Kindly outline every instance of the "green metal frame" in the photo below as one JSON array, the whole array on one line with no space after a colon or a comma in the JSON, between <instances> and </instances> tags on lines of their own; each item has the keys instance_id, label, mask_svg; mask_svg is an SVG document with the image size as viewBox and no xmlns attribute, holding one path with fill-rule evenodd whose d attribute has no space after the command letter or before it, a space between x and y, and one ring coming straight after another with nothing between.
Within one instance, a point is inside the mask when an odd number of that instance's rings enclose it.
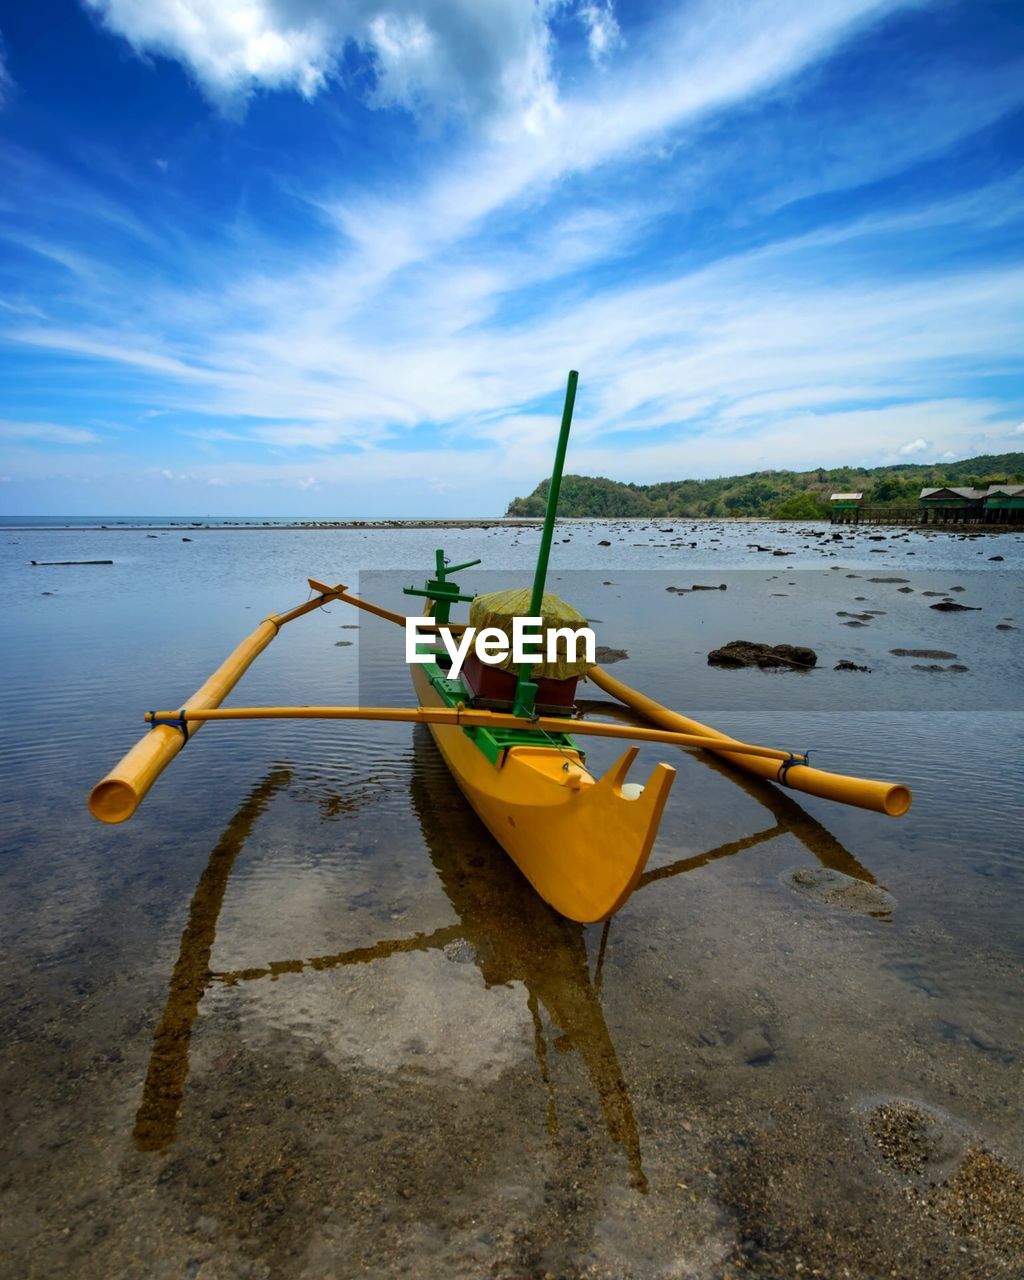
<instances>
[{"instance_id":1,"label":"green metal frame","mask_svg":"<svg viewBox=\"0 0 1024 1280\"><path fill-rule=\"evenodd\" d=\"M448 564L442 548L435 551L436 577L428 580L424 589L417 589L413 587L404 588L403 593L407 595L427 598L434 602L435 607L432 614L439 624L446 625L450 620L451 604L458 602L471 602L476 596L460 594L458 584L448 579L448 575L457 573L480 564L481 560L477 559L458 565Z\"/></svg>"},{"instance_id":2,"label":"green metal frame","mask_svg":"<svg viewBox=\"0 0 1024 1280\"><path fill-rule=\"evenodd\" d=\"M548 495L543 527L528 616L535 617L540 616L563 472L579 374L573 369L568 375L565 399L559 436ZM513 710L517 716L529 717L534 714L538 686L532 679L532 664L524 664L519 671Z\"/></svg>"},{"instance_id":3,"label":"green metal frame","mask_svg":"<svg viewBox=\"0 0 1024 1280\"><path fill-rule=\"evenodd\" d=\"M506 751L513 746L547 747L559 750L577 752L582 763L585 759L585 752L569 734L520 729L492 729L484 727L466 727L462 730L495 767L500 765ZM424 670L431 684L447 706L455 708L459 703L469 704L472 694L461 680L450 678L444 669L435 663L427 663ZM438 652L427 644L419 647L421 654Z\"/></svg>"},{"instance_id":4,"label":"green metal frame","mask_svg":"<svg viewBox=\"0 0 1024 1280\"><path fill-rule=\"evenodd\" d=\"M530 603L529 616L540 617L578 380L578 372L572 369L568 376L563 412L548 496ZM463 730L495 765L500 764L506 750L517 745L542 746L577 752L582 761L586 755L568 734L515 729L509 730L468 727ZM441 626L449 623L452 603L472 601L476 596L461 594L458 585L448 576L480 564L479 558L456 566L448 564L442 549L436 549L435 577L427 582L424 589L403 588L405 595L429 598L434 604L433 616ZM427 663L425 669L430 683L449 707L471 702L471 694L462 681L450 679L445 670L436 663ZM538 686L531 678L533 664L525 664L519 668L513 708L513 714L526 718L534 717ZM430 642L419 646L419 653L440 653Z\"/></svg>"}]
</instances>

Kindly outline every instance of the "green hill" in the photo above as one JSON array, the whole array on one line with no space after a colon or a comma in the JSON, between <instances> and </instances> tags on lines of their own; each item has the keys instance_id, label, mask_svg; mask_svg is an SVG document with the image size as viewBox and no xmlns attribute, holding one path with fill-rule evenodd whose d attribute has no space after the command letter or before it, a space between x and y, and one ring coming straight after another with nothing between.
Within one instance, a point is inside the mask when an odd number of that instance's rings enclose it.
<instances>
[{"instance_id":1,"label":"green hill","mask_svg":"<svg viewBox=\"0 0 1024 1280\"><path fill-rule=\"evenodd\" d=\"M564 476L558 514L569 517L703 517L756 516L768 518L812 518L826 513L831 492L863 492L866 503L895 506L916 504L921 487L948 485L980 487L993 482L1024 483L1024 453L1014 452L936 464L904 464L871 468L848 467L805 471L764 471L715 479L670 481L649 485L627 484L602 477ZM508 507L508 516L543 516L549 484L546 479L526 498L515 498Z\"/></svg>"}]
</instances>

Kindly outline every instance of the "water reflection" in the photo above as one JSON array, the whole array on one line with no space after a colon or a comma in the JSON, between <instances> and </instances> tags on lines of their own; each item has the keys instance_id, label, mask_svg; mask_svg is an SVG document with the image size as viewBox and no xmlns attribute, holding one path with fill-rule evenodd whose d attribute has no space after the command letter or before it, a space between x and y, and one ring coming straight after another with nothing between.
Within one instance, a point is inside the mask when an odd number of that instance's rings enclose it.
<instances>
[{"instance_id":1,"label":"water reflection","mask_svg":"<svg viewBox=\"0 0 1024 1280\"><path fill-rule=\"evenodd\" d=\"M805 810L790 793L763 779L758 778L723 758L690 747L684 751L702 765L726 777L768 810L776 820L774 826L705 852L644 873L641 877L638 887L696 869L718 859L725 858L786 834L794 835L823 866L873 886L879 885L876 878L824 825ZM600 699L582 700L577 704L584 717L590 714L634 725L643 723L620 704ZM889 912L872 912L877 916L886 916Z\"/></svg>"},{"instance_id":2,"label":"water reflection","mask_svg":"<svg viewBox=\"0 0 1024 1280\"><path fill-rule=\"evenodd\" d=\"M555 913L536 893L486 831L465 802L433 746L428 730L417 726L411 796L434 867L463 928L463 938L470 945L484 981L490 987L519 981L526 988L535 1034L535 1048L540 1074L548 1089L548 1129L554 1138L558 1132L557 1107L549 1068L541 1007L559 1033L552 1042L557 1051L578 1051L598 1097L609 1136L626 1154L632 1185L646 1191L636 1119L600 1001L598 968L591 977L586 928Z\"/></svg>"},{"instance_id":3,"label":"water reflection","mask_svg":"<svg viewBox=\"0 0 1024 1280\"><path fill-rule=\"evenodd\" d=\"M189 1044L198 1007L210 979L209 963L215 938L216 928L228 881L236 859L258 820L277 793L287 788L292 778L287 769L275 769L251 791L220 837L196 886L172 975L164 1014L154 1033L154 1042L133 1134L137 1146L143 1150L160 1150L173 1140L189 1066Z\"/></svg>"},{"instance_id":4,"label":"water reflection","mask_svg":"<svg viewBox=\"0 0 1024 1280\"><path fill-rule=\"evenodd\" d=\"M610 1140L625 1154L633 1187L646 1191L639 1135L633 1106L601 1004L601 981L611 922L606 922L600 933L559 916L539 898L469 808L436 751L427 729L419 725L414 729L410 795L429 855L458 922L434 930L325 955L282 960L228 972L212 972L209 963L227 882L240 850L273 797L292 783L289 770L276 769L252 791L222 834L197 885L172 976L164 1014L157 1030L133 1137L141 1150L162 1150L174 1140L187 1074L191 1032L204 991L214 981L226 985L369 963L402 953L443 950L452 958L476 964L487 988L520 982L526 989L538 1069L547 1090L547 1126L553 1141L559 1137L558 1105L548 1051L577 1052L598 1099ZM824 866L874 885L876 879L833 835L787 794L710 756L694 757L735 781L774 815L776 824L741 839L645 873L640 888L729 857L787 833L796 836ZM326 787L319 799L325 818L337 810L333 793ZM592 973L588 945L590 939L598 944Z\"/></svg>"}]
</instances>

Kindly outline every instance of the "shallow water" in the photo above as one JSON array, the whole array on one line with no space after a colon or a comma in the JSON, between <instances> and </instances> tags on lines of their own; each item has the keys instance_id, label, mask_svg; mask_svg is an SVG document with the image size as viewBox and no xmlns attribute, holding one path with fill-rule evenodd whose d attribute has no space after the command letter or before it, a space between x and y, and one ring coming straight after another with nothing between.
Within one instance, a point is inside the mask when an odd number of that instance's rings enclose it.
<instances>
[{"instance_id":1,"label":"shallow water","mask_svg":"<svg viewBox=\"0 0 1024 1280\"><path fill-rule=\"evenodd\" d=\"M481 556L497 576L466 572L465 590L529 578L536 529L188 531L3 530L0 593L6 624L2 895L6 1246L15 1274L623 1276L797 1273L989 1276L1024 1267L1011 1230L1020 1140L1022 843L1021 662L1020 625L1024 539L863 531L837 542L794 525L567 522L550 585L594 617L599 643L630 650L613 674L740 737L803 749L824 769L897 778L914 787L914 809L898 822L785 792L693 755L645 745L633 776L668 757L679 773L643 885L607 929L568 924L539 901L466 807L424 729L320 722L209 725L175 762L128 825L104 828L84 810L87 790L140 734L143 709L175 707L261 617L304 599L308 574L402 606L401 585L425 578L439 540L456 561ZM338 604L286 628L231 697L235 704L410 700L398 635ZM947 1135L934 1177L907 1173L872 1140L879 1106L907 1099ZM738 637L812 644L821 660L812 673L713 670L707 650ZM942 1186L983 1145L1001 1162L990 1180L991 1222L953 1211ZM954 652L967 672L917 671L897 647ZM953 587L978 612L940 613L928 607ZM113 566L31 567L29 560L105 559ZM591 739L588 761L598 773L619 753ZM586 715L615 713L596 689ZM842 657L872 672L833 672ZM666 592L698 583L727 591Z\"/></svg>"}]
</instances>

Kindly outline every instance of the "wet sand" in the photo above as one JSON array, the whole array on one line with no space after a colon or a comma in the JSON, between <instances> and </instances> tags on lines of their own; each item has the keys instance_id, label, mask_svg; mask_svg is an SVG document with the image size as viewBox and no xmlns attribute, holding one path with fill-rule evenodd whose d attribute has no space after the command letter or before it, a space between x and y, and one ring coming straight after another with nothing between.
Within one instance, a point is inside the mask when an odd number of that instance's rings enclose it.
<instances>
[{"instance_id":1,"label":"wet sand","mask_svg":"<svg viewBox=\"0 0 1024 1280\"><path fill-rule=\"evenodd\" d=\"M883 749L908 767L919 794L905 825L798 799L701 756L679 753L680 776L643 886L607 928L571 925L541 903L468 810L424 731L298 731L285 738L208 730L162 781L133 825L102 829L83 815L84 788L138 731L123 707L144 705L155 654L131 652L163 617L154 595L138 620L125 615L119 686L86 685L57 704L69 762L62 771L44 738L10 760L10 851L4 865L3 1045L5 1253L9 1275L264 1277L724 1277L990 1277L1022 1273L1020 859L1008 837L1017 786L978 771L983 748L1013 774L1021 740L1015 718L888 720L880 714L830 765ZM354 651L332 642L351 615L339 610L251 674L245 700L271 701L284 680L302 701L335 662L337 701L386 678ZM33 652L19 670L70 665L73 642L89 671L112 651L111 620L77 608L77 634L45 648L48 601L35 596L16 619ZM175 689L248 624L236 611L180 656L164 649L165 679ZM645 688L668 671L653 627L635 630L616 674ZM223 591L231 553L228 559L157 579L172 618L193 590ZM740 607L732 580L726 593L649 594L658 618L671 609ZM991 633L988 596L981 614L929 616L941 637ZM892 605L855 642L895 668L913 659L888 655ZM845 646L851 634L823 603L812 635L764 637ZM707 678L761 681L766 706L803 673L725 672ZM849 595L900 591L850 558ZM935 735L960 733L966 758L930 787L944 756ZM267 605L265 582L245 588L254 609ZM680 557L670 582L701 581ZM797 589L786 582L758 586L761 599ZM910 577L883 556L880 577ZM615 714L596 701L585 714Z\"/></svg>"}]
</instances>

